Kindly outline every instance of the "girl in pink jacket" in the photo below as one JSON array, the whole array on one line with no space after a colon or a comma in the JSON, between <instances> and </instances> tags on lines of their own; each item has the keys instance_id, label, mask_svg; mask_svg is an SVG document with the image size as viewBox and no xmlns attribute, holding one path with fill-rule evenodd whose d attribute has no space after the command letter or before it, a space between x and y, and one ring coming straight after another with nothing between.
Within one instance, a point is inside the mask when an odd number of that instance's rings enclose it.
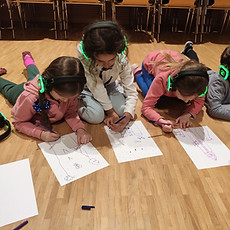
<instances>
[{"instance_id":1,"label":"girl in pink jacket","mask_svg":"<svg viewBox=\"0 0 230 230\"><path fill-rule=\"evenodd\" d=\"M44 72L40 75L38 70L31 55L27 50L23 54L24 63L28 72L28 82L19 84L18 85L0 77L0 91L14 106L12 110L12 114L14 118L13 124L17 130L27 135L46 141L54 141L59 138L59 134L51 130L52 128L51 122L52 123L62 120L64 118L71 128L77 135L77 141L79 145L86 143L92 140L91 135L86 132L85 127L78 115L78 98L86 82L83 66L77 58L65 56L56 59L46 68Z\"/></svg>"},{"instance_id":2,"label":"girl in pink jacket","mask_svg":"<svg viewBox=\"0 0 230 230\"><path fill-rule=\"evenodd\" d=\"M208 79L207 69L204 65L193 60L187 60L186 57L178 52L170 50L160 50L149 53L146 57L143 64L145 69L153 78L152 83L144 100L141 111L144 116L151 122L162 126L163 132L172 132L173 128L173 122L166 119L154 110L154 108L162 96L175 97L189 104L186 109L176 120L180 127L184 129L192 124L191 123L190 118L195 118L202 108L204 104L205 96L204 96L207 91Z\"/></svg>"}]
</instances>

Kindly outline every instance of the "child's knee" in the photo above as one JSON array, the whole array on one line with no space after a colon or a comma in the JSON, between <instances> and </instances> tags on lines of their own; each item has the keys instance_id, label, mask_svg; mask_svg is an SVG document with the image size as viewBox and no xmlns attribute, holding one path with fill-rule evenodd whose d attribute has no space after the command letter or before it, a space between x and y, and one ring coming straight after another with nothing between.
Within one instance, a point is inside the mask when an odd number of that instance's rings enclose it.
<instances>
[{"instance_id":1,"label":"child's knee","mask_svg":"<svg viewBox=\"0 0 230 230\"><path fill-rule=\"evenodd\" d=\"M105 117L104 110L101 108L95 109L88 107L80 107L78 113L79 111L79 116L87 122L91 124L99 124L104 121L104 115Z\"/></svg>"}]
</instances>

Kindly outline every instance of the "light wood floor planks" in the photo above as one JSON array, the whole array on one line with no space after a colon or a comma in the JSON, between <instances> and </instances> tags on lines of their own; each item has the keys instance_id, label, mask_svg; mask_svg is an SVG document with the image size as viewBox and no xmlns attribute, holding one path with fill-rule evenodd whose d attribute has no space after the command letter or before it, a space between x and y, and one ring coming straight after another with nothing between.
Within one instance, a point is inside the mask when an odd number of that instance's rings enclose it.
<instances>
[{"instance_id":1,"label":"light wood floor planks","mask_svg":"<svg viewBox=\"0 0 230 230\"><path fill-rule=\"evenodd\" d=\"M102 124L98 125L86 125L88 130L93 136L93 144L108 162L110 166L71 183L61 187L38 146L39 141L28 137L14 130L8 139L0 143L0 165L22 159L29 158L37 202L39 215L28 219L30 221L24 229L41 230L106 230L110 229L117 230L189 230L205 230L230 229L230 167L222 167L203 170L198 170L176 139L172 134L166 134L153 138L163 153L163 156L149 158L121 164L118 163ZM0 61L0 66L5 68L9 71L3 77L18 83L25 80L25 70L21 56L22 51L30 50L38 67L42 72L54 58L63 55L76 56L76 47L77 41L65 41L48 39L38 40L0 41L1 52ZM156 49L171 49L181 51L184 43L149 43L139 37L138 42L130 42L129 47L129 55L130 63L141 63L147 53ZM208 116L205 107L194 122L194 126L207 125L221 140L230 149L230 122L215 120ZM216 70L218 69L220 54L228 43L217 43L207 42L203 44L195 44L194 47L203 63ZM141 115L140 110L143 98L140 93L136 111L136 119L141 120L151 135L163 134L161 129L149 124ZM0 111L12 122L10 111L12 107L0 94ZM72 132L66 123L56 124L56 128L62 135ZM162 110L166 117L173 119L180 113L175 107L168 110ZM95 209L88 211L80 210L83 204L95 205ZM12 229L18 225L21 221L1 228L5 230Z\"/></svg>"}]
</instances>

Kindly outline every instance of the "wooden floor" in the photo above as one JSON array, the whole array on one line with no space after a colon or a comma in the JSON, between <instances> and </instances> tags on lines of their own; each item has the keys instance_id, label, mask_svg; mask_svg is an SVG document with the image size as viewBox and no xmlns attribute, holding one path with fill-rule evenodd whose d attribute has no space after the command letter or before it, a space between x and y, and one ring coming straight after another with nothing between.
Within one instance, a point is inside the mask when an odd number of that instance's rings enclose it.
<instances>
[{"instance_id":1,"label":"wooden floor","mask_svg":"<svg viewBox=\"0 0 230 230\"><path fill-rule=\"evenodd\" d=\"M153 138L164 155L155 157L119 164L116 158L102 124L98 125L86 125L88 130L93 136L93 144L110 165L105 168L64 186L60 186L54 174L38 146L39 140L28 137L13 130L9 138L0 143L0 165L24 159L29 158L38 208L39 214L28 219L29 223L23 228L35 230L75 230L79 229L86 230L159 230L178 230L199 229L207 230L230 229L230 166L198 170L173 134L163 134L160 128L150 125L141 115L140 111L143 99L140 93L136 111L136 120L141 120L151 135L163 135ZM80 38L78 35L78 40L54 40L50 38L27 40L0 40L1 49L0 66L5 68L9 71L3 77L18 83L25 81L25 69L21 56L22 51L30 50L41 73L55 57L65 55L76 56L76 45ZM158 49L170 49L182 51L184 41L179 34L178 39L171 35L164 37L161 43L150 43L145 35L135 32L130 38L129 49L130 64L136 63L140 64L148 52ZM216 40L209 39L202 44L195 44L194 47L203 63L216 70L218 69L220 54L228 43L221 38L217 36ZM230 149L230 123L208 117L205 106L194 122L192 126L202 126L207 125L222 141ZM12 119L10 111L12 107L0 94L0 110L12 123ZM179 112L175 107L159 111L170 119L175 119ZM62 123L55 126L55 130L62 135L72 132L66 123ZM95 205L95 209L88 211L81 210L81 204ZM5 230L12 229L18 225L21 221L1 228Z\"/></svg>"}]
</instances>

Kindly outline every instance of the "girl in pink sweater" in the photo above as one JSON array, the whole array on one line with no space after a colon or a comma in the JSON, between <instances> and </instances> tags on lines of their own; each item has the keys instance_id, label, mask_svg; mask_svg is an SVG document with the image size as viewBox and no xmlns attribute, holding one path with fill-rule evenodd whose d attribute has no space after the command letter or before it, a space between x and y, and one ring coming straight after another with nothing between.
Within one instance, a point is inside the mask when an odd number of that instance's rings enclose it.
<instances>
[{"instance_id":1,"label":"girl in pink sweater","mask_svg":"<svg viewBox=\"0 0 230 230\"><path fill-rule=\"evenodd\" d=\"M153 77L153 81L144 100L142 107L142 113L150 122L161 125L164 132L172 132L173 128L173 122L166 119L154 110L154 106L161 101L157 101L163 96L176 97L189 104L186 109L176 120L180 127L184 129L192 124L191 123L190 118L195 118L202 108L204 104L205 96L204 96L207 91L208 79L207 69L204 65L193 60L189 60L183 55L178 52L170 50L160 50L149 53L146 57L143 63L145 70Z\"/></svg>"},{"instance_id":2,"label":"girl in pink sweater","mask_svg":"<svg viewBox=\"0 0 230 230\"><path fill-rule=\"evenodd\" d=\"M38 70L31 55L27 50L23 54L24 63L28 72L28 82L19 84L18 85L0 77L0 91L14 106L12 110L12 114L14 118L13 124L17 130L27 135L46 141L55 141L60 137L58 133L52 131L52 123L62 120L64 118L77 136L78 145L86 143L92 140L91 135L86 132L85 127L78 115L78 98L86 82L83 66L77 58L65 56L56 59L46 68L44 72L40 75Z\"/></svg>"}]
</instances>

